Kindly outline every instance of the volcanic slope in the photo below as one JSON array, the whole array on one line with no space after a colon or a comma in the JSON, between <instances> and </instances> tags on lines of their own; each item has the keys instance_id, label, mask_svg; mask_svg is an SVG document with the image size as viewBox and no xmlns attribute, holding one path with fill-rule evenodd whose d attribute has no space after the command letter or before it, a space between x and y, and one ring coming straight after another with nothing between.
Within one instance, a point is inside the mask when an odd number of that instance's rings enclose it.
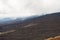
<instances>
[{"instance_id":1,"label":"volcanic slope","mask_svg":"<svg viewBox=\"0 0 60 40\"><path fill-rule=\"evenodd\" d=\"M16 31L12 33L4 34L0 36L0 40L43 40L47 38L56 36L60 35L60 12L57 13L49 14L41 16L34 18L30 19L32 18L28 19L26 19L22 24L18 24L16 28L15 29Z\"/></svg>"}]
</instances>

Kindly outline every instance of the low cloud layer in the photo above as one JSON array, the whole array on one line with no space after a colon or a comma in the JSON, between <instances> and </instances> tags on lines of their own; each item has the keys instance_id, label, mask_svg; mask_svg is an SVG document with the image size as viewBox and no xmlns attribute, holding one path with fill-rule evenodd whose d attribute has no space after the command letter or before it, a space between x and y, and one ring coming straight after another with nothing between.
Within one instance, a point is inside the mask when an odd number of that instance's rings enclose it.
<instances>
[{"instance_id":1,"label":"low cloud layer","mask_svg":"<svg viewBox=\"0 0 60 40\"><path fill-rule=\"evenodd\" d=\"M0 18L8 17L12 17L16 18L17 17L26 17L34 15L43 15L52 13L56 12L60 12L60 0L0 0Z\"/></svg>"}]
</instances>

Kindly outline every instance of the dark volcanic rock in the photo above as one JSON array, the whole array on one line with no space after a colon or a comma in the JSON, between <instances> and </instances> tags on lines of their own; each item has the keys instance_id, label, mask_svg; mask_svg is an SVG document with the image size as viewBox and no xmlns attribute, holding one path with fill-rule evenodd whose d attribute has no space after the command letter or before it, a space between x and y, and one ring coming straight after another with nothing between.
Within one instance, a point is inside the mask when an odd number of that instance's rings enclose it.
<instances>
[{"instance_id":1,"label":"dark volcanic rock","mask_svg":"<svg viewBox=\"0 0 60 40\"><path fill-rule=\"evenodd\" d=\"M55 36L60 35L60 13L53 13L55 14L50 14L38 17L32 19L24 20L26 21L21 24L19 24L23 26L20 28L20 26L18 24L17 26L16 30L15 28L16 32L2 35L1 36L0 38L4 40L43 40L49 37L51 37ZM26 26L29 25L31 26L27 27L23 27ZM38 24L36 25L30 25L31 24ZM26 24L27 25L25 25L25 24Z\"/></svg>"}]
</instances>

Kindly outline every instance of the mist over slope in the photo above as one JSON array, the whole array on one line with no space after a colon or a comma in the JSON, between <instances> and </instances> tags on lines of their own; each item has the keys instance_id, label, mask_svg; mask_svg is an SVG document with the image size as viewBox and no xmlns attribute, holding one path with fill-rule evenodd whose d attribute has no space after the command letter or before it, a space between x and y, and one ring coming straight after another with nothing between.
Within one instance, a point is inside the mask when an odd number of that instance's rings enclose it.
<instances>
[{"instance_id":1,"label":"mist over slope","mask_svg":"<svg viewBox=\"0 0 60 40\"><path fill-rule=\"evenodd\" d=\"M32 16L24 17L19 17L13 18L15 17L10 17L0 18L0 25L5 25L17 23L20 23L29 18L39 17L37 15L36 16Z\"/></svg>"}]
</instances>

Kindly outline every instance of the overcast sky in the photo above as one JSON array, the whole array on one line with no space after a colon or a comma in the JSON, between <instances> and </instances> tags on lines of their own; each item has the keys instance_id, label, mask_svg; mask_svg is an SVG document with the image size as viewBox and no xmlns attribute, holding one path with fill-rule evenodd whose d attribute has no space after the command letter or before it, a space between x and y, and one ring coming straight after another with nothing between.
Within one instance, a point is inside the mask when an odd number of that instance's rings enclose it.
<instances>
[{"instance_id":1,"label":"overcast sky","mask_svg":"<svg viewBox=\"0 0 60 40\"><path fill-rule=\"evenodd\" d=\"M34 15L43 15L52 13L56 12L60 12L60 0L0 0L0 18L8 17L12 17L16 18L17 17L26 17Z\"/></svg>"}]
</instances>

